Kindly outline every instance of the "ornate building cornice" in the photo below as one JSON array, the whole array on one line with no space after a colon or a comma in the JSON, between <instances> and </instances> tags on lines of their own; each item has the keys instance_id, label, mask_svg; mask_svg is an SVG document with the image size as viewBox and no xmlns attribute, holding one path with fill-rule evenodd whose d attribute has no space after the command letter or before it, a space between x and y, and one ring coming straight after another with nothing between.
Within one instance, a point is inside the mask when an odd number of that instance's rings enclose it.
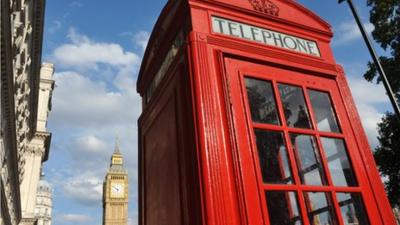
<instances>
[{"instance_id":1,"label":"ornate building cornice","mask_svg":"<svg viewBox=\"0 0 400 225\"><path fill-rule=\"evenodd\" d=\"M30 120L30 127L35 129L36 125L36 121L38 110L37 108L38 104L39 87L40 77L41 60L42 50L42 45L44 25L45 0L36 0L34 5L33 11L32 26L33 30L32 37L32 49L31 56L32 60L31 67L31 72L34 76L31 76L30 84L34 91L31 93L30 98L31 102L30 109L32 116Z\"/></svg>"},{"instance_id":2,"label":"ornate building cornice","mask_svg":"<svg viewBox=\"0 0 400 225\"><path fill-rule=\"evenodd\" d=\"M20 223L18 224L21 225L35 225L38 219L35 217L33 218L22 218Z\"/></svg>"},{"instance_id":3,"label":"ornate building cornice","mask_svg":"<svg viewBox=\"0 0 400 225\"><path fill-rule=\"evenodd\" d=\"M43 34L44 0L37 0L35 1L17 1L20 5L14 8L12 20L11 34L12 40L13 71L12 71L14 83L15 113L16 120L15 120L18 157L18 164L20 168L24 167L25 161L24 155L26 151L31 138L35 135L37 120L40 74L42 42ZM19 172L21 181L24 172L21 168ZM25 11L30 9L31 13Z\"/></svg>"},{"instance_id":4,"label":"ornate building cornice","mask_svg":"<svg viewBox=\"0 0 400 225\"><path fill-rule=\"evenodd\" d=\"M7 219L6 224L17 225L21 219L22 213L22 207L21 186L25 168L28 174L32 174L26 160L30 153L42 155L42 160L47 159L51 137L51 133L36 132L38 108L38 103L40 76L43 30L44 10L45 0L2 0L1 5L1 67L0 71L1 89L1 139L0 143L4 148L1 155L1 204L7 208L7 215L1 215ZM28 218L24 218L23 223L33 224Z\"/></svg>"},{"instance_id":5,"label":"ornate building cornice","mask_svg":"<svg viewBox=\"0 0 400 225\"><path fill-rule=\"evenodd\" d=\"M44 132L36 131L32 139L28 149L27 153L36 155L42 157L42 162L47 161L49 155L49 151L50 147L52 134L49 132ZM40 142L40 144L34 143L32 142Z\"/></svg>"},{"instance_id":6,"label":"ornate building cornice","mask_svg":"<svg viewBox=\"0 0 400 225\"><path fill-rule=\"evenodd\" d=\"M18 163L16 136L16 128L15 123L16 119L15 112L14 86L13 65L11 58L13 52L12 49L12 37L11 16L10 1L1 1L1 20L0 61L1 65L0 73L1 89L0 97L1 115L1 125L0 129L2 141L3 152L1 160L1 199L1 207L8 207L7 215L2 215L2 216L6 223L17 224L21 217L21 210L20 195L18 174L20 170Z\"/></svg>"}]
</instances>

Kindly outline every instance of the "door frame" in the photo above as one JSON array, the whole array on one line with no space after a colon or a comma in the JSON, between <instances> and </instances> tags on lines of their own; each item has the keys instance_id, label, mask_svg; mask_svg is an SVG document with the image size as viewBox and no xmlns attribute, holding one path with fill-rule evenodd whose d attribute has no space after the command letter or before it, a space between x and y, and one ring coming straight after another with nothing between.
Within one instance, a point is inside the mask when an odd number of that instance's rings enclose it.
<instances>
[{"instance_id":1,"label":"door frame","mask_svg":"<svg viewBox=\"0 0 400 225\"><path fill-rule=\"evenodd\" d=\"M324 75L298 69L281 66L275 64L246 59L220 53L219 60L224 72L222 80L226 95L228 112L231 116L230 122L233 145L232 146L236 176L238 177L237 182L239 193L243 197L239 198L241 208L246 211L246 221L250 224L269 224L265 200L261 193L266 189L259 188L260 182L260 174L257 170L258 164L256 156L256 148L251 121L249 114L248 106L244 105L247 100L243 84L245 75L265 80L269 76L276 76L280 73L285 72L292 75L296 75L296 79L288 79L286 74L286 80L282 83L291 83L297 86L301 83L301 87L306 91L305 87L315 90L322 90L329 93L337 117L337 121L343 134L335 136L344 139L348 150L347 153L350 159L358 185L358 187L311 187L306 189L330 192L334 203L335 213L340 225L343 224L335 193L342 191L350 191L359 192L362 196L366 213L371 224L383 224L382 216L380 215L376 199L372 191L373 187L370 179L368 167L365 157L365 150L358 145L357 139L363 137L357 137L348 110L348 103L344 100L346 96L343 96L343 84L340 84L339 75L328 74ZM303 196L299 194L298 199L299 205L303 220L307 224L308 220L304 203ZM319 87L321 86L312 81L306 81L305 77L310 77L314 80L323 82L328 81L335 90L329 90ZM292 176L298 176L297 169L293 162L294 156L290 156ZM251 155L243 155L239 150L247 147L246 142L251 144L247 146L251 151ZM277 105L281 121L284 119L282 110L277 95L276 97ZM286 130L285 141L290 155L294 153L291 148ZM252 162L252 169L244 168L240 162ZM324 162L324 171L328 172L326 159L322 155L321 157ZM239 101L242 109L240 112L235 109L235 105ZM271 189L282 190L278 185L272 185ZM310 118L315 117L310 106L309 112ZM304 190L299 188L298 178L295 186L297 190ZM327 133L323 136L336 137L331 133ZM269 69L270 75L261 74ZM307 105L311 105L308 97L306 97ZM245 193L257 193L257 196L251 195ZM311 119L314 127L316 127L314 119ZM239 85L236 89L233 85ZM331 176L327 172L325 176ZM250 179L253 175L255 179ZM275 81L283 79L274 79ZM319 141L319 147L322 145Z\"/></svg>"}]
</instances>

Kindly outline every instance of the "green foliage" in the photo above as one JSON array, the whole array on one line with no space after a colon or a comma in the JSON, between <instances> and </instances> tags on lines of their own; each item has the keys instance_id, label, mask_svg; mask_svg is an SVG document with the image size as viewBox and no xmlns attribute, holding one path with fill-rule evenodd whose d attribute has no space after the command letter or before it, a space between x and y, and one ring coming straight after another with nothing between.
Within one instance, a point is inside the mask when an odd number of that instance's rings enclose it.
<instances>
[{"instance_id":1,"label":"green foliage","mask_svg":"<svg viewBox=\"0 0 400 225\"><path fill-rule=\"evenodd\" d=\"M379 167L380 172L385 175L389 179L385 183L386 188L388 193L390 202L394 206L400 206L400 155L399 151L400 147L400 123L396 116L391 113L387 113L383 118L381 123L379 123L379 138L380 145L376 149L375 154L374 152L375 159Z\"/></svg>"},{"instance_id":2,"label":"green foliage","mask_svg":"<svg viewBox=\"0 0 400 225\"><path fill-rule=\"evenodd\" d=\"M375 40L386 50L390 50L392 55L398 60L400 59L400 0L367 0L367 4L371 7L370 14L370 22L376 27L372 34Z\"/></svg>"},{"instance_id":3,"label":"green foliage","mask_svg":"<svg viewBox=\"0 0 400 225\"><path fill-rule=\"evenodd\" d=\"M400 61L396 61L393 57L389 57L381 56L380 59L381 64L384 69L388 79L390 82L393 91L396 95L397 98L400 99ZM377 72L375 64L373 62L369 62L368 65L368 71L364 74L364 78L369 81L372 82L376 77L376 82L379 83L381 82L381 77L377 76Z\"/></svg>"},{"instance_id":4,"label":"green foliage","mask_svg":"<svg viewBox=\"0 0 400 225\"><path fill-rule=\"evenodd\" d=\"M370 14L370 22L376 27L372 33L374 38L386 51L390 52L391 57L379 57L392 88L395 93L397 98L400 99L400 0L367 0L367 4L371 7ZM379 137L379 146L377 146L374 155L380 171L382 175L388 178L385 185L390 201L393 206L400 206L400 121L393 113L386 113L382 120L378 125ZM364 74L364 78L369 81L376 80L378 84L381 81L378 75L375 65L369 61L368 66L368 71Z\"/></svg>"}]
</instances>

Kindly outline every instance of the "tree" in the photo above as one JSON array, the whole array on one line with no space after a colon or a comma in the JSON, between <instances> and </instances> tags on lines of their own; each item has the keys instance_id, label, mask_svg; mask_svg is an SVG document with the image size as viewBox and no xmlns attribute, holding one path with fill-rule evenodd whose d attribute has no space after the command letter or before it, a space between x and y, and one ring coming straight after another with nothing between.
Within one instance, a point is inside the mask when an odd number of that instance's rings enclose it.
<instances>
[{"instance_id":1,"label":"tree","mask_svg":"<svg viewBox=\"0 0 400 225\"><path fill-rule=\"evenodd\" d=\"M367 0L367 4L371 7L370 12L370 22L376 27L372 33L373 37L381 46L385 50L390 53L390 56L381 56L380 60L393 90L397 98L400 99L400 0ZM382 175L388 178L385 182L385 186L392 206L400 206L400 120L392 113L387 112L378 125L379 138L378 136L379 144L375 149L374 156ZM368 64L368 71L364 74L364 78L371 82L375 80L378 84L381 80L378 76L376 66L370 62Z\"/></svg>"},{"instance_id":2,"label":"tree","mask_svg":"<svg viewBox=\"0 0 400 225\"><path fill-rule=\"evenodd\" d=\"M400 200L400 155L399 151L400 143L400 123L395 114L386 114L378 125L379 133L379 137L378 137L380 144L376 149L375 154L374 152L375 159L379 167L380 172L389 179L385 182L386 189L388 193L390 201L393 206L399 206Z\"/></svg>"}]
</instances>

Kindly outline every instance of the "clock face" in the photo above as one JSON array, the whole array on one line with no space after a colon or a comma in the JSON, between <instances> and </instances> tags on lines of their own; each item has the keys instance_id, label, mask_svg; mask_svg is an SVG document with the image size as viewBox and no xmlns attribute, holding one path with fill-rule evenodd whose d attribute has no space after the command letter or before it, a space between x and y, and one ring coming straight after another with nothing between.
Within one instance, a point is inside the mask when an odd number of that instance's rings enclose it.
<instances>
[{"instance_id":1,"label":"clock face","mask_svg":"<svg viewBox=\"0 0 400 225\"><path fill-rule=\"evenodd\" d=\"M124 197L124 185L121 183L111 183L111 197Z\"/></svg>"}]
</instances>

